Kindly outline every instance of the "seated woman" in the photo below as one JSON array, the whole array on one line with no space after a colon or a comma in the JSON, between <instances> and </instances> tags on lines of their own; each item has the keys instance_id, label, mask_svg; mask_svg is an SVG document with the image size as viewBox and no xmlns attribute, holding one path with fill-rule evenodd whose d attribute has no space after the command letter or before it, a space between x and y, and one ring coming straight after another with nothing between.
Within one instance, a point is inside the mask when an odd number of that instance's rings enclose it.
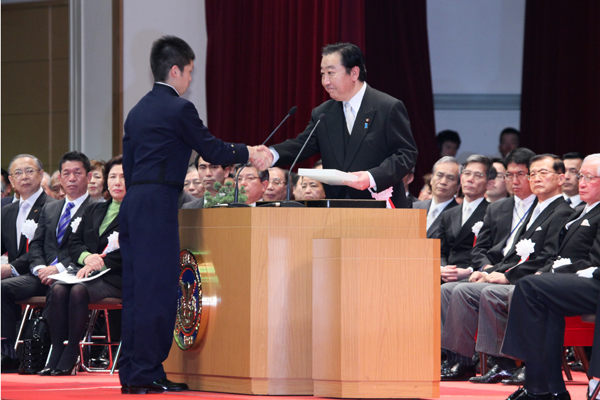
<instances>
[{"instance_id":1,"label":"seated woman","mask_svg":"<svg viewBox=\"0 0 600 400\"><path fill-rule=\"evenodd\" d=\"M52 285L48 313L52 346L52 352L48 363L38 375L71 375L76 373L79 353L79 342L83 337L88 321L88 304L110 297L121 297L122 276L120 251L114 239L118 237L119 225L119 207L126 193L121 156L116 156L106 164L104 180L113 199L106 202L97 202L90 204L84 212L80 224L70 237L69 248L71 259L77 262L77 267L82 267L77 273L78 278L87 277L90 272L106 267L111 269L96 279L75 284L65 284L57 281ZM63 342L68 339L68 344L64 347Z\"/></svg>"},{"instance_id":2,"label":"seated woman","mask_svg":"<svg viewBox=\"0 0 600 400\"><path fill-rule=\"evenodd\" d=\"M88 192L91 198L95 201L105 202L103 195L104 191L106 190L105 185L104 170L106 163L101 160L90 160L91 166L90 173L91 171L92 175L88 185Z\"/></svg>"},{"instance_id":3,"label":"seated woman","mask_svg":"<svg viewBox=\"0 0 600 400\"><path fill-rule=\"evenodd\" d=\"M323 185L321 182L311 179L307 177L300 177L300 186L301 190L300 195L300 200L318 200L325 199L325 193Z\"/></svg>"}]
</instances>

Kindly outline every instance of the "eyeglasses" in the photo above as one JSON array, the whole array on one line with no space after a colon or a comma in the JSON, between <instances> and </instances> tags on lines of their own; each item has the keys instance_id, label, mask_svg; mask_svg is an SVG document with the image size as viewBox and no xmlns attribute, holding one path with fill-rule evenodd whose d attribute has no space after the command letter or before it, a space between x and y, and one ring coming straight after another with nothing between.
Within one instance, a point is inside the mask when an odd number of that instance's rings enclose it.
<instances>
[{"instance_id":1,"label":"eyeglasses","mask_svg":"<svg viewBox=\"0 0 600 400\"><path fill-rule=\"evenodd\" d=\"M484 178L484 174L483 174L479 172L473 172L469 170L463 170L462 172L462 176L469 178L472 176L476 179L480 180Z\"/></svg>"},{"instance_id":2,"label":"eyeglasses","mask_svg":"<svg viewBox=\"0 0 600 400\"><path fill-rule=\"evenodd\" d=\"M527 174L528 173L522 172L520 172L516 174L509 172L507 172L505 176L505 178L509 180L513 180L516 176L517 179L521 179L526 178Z\"/></svg>"},{"instance_id":3,"label":"eyeglasses","mask_svg":"<svg viewBox=\"0 0 600 400\"><path fill-rule=\"evenodd\" d=\"M437 172L435 175L437 179L442 180L445 178L450 182L454 182L457 178L456 176L442 172Z\"/></svg>"},{"instance_id":4,"label":"eyeglasses","mask_svg":"<svg viewBox=\"0 0 600 400\"><path fill-rule=\"evenodd\" d=\"M19 170L14 171L10 176L14 177L16 179L20 179L22 178L24 174L28 176L29 177L33 176L34 173L40 171L40 169L37 169L29 168L23 171Z\"/></svg>"},{"instance_id":5,"label":"eyeglasses","mask_svg":"<svg viewBox=\"0 0 600 400\"><path fill-rule=\"evenodd\" d=\"M241 182L248 181L246 182L251 183L255 180L260 178L250 175L248 176L240 176L238 180Z\"/></svg>"},{"instance_id":6,"label":"eyeglasses","mask_svg":"<svg viewBox=\"0 0 600 400\"><path fill-rule=\"evenodd\" d=\"M583 179L584 179L586 183L589 183L594 179L598 178L598 176L587 175L577 174L576 177L577 180L580 181Z\"/></svg>"},{"instance_id":7,"label":"eyeglasses","mask_svg":"<svg viewBox=\"0 0 600 400\"><path fill-rule=\"evenodd\" d=\"M269 180L269 182L275 186L281 186L286 184L286 182L282 182L281 180L277 179L272 179L274 180Z\"/></svg>"},{"instance_id":8,"label":"eyeglasses","mask_svg":"<svg viewBox=\"0 0 600 400\"><path fill-rule=\"evenodd\" d=\"M545 170L546 169L543 169L537 172L531 172L528 174L526 176L528 180L535 179L535 177L539 175L542 179L547 177L548 175L553 174L558 174L557 172Z\"/></svg>"}]
</instances>

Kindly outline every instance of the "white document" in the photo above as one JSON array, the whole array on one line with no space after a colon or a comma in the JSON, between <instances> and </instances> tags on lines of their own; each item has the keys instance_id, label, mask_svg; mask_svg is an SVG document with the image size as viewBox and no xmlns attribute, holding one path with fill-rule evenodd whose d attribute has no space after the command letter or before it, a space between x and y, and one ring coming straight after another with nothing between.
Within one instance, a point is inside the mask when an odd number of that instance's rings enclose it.
<instances>
[{"instance_id":1,"label":"white document","mask_svg":"<svg viewBox=\"0 0 600 400\"><path fill-rule=\"evenodd\" d=\"M331 185L342 185L342 181L354 181L358 179L358 177L352 174L344 172L334 169L308 169L300 168L298 171L298 175L307 177L314 180Z\"/></svg>"},{"instance_id":2,"label":"white document","mask_svg":"<svg viewBox=\"0 0 600 400\"><path fill-rule=\"evenodd\" d=\"M48 277L51 279L57 280L68 284L72 284L89 281L93 280L101 276L111 270L108 268L91 277L83 278L80 279L76 277L76 274L69 274L66 270L60 273L51 275Z\"/></svg>"}]
</instances>

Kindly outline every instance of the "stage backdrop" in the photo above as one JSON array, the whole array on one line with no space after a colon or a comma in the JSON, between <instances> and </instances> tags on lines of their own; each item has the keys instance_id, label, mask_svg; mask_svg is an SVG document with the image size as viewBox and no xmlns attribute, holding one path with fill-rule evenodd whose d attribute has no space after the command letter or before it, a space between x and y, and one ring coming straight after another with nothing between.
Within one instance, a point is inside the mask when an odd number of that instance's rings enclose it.
<instances>
[{"instance_id":1,"label":"stage backdrop","mask_svg":"<svg viewBox=\"0 0 600 400\"><path fill-rule=\"evenodd\" d=\"M207 56L207 113L211 132L224 140L260 144L294 105L298 107L296 115L282 127L269 144L278 143L303 131L309 121L311 110L329 98L320 83L321 48L326 44L347 41L357 44L365 52L368 84L403 101L407 107L412 129L419 151L416 176L422 175L430 170L438 155L435 134L432 90L427 33L425 0L402 2L391 0L370 1L360 0L255 0L206 0L206 14L208 39ZM311 166L317 158L303 162L302 166ZM421 188L415 183L411 189L417 192Z\"/></svg>"},{"instance_id":2,"label":"stage backdrop","mask_svg":"<svg viewBox=\"0 0 600 400\"><path fill-rule=\"evenodd\" d=\"M522 145L538 153L550 152L561 155L567 152L578 151L589 154L600 151L600 52L600 1L568 2L554 0L527 0L526 13L521 114Z\"/></svg>"}]
</instances>

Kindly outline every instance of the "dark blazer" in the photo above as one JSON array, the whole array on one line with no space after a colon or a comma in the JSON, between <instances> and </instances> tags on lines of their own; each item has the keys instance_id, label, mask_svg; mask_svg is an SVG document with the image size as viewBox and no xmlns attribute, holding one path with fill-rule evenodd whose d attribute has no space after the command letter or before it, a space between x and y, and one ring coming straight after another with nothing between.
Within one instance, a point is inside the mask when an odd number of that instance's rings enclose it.
<instances>
[{"instance_id":1,"label":"dark blazer","mask_svg":"<svg viewBox=\"0 0 600 400\"><path fill-rule=\"evenodd\" d=\"M249 155L246 145L223 142L211 135L200 119L193 103L179 96L173 88L155 82L151 92L145 95L130 111L124 126L125 132L123 139L123 167L127 190L133 184L168 184L182 188L193 148L207 161L214 164L230 164L247 161Z\"/></svg>"},{"instance_id":2,"label":"dark blazer","mask_svg":"<svg viewBox=\"0 0 600 400\"><path fill-rule=\"evenodd\" d=\"M180 194L179 193L178 204L178 209L182 209L184 204L192 202L197 199L197 198L182 190Z\"/></svg>"},{"instance_id":3,"label":"dark blazer","mask_svg":"<svg viewBox=\"0 0 600 400\"><path fill-rule=\"evenodd\" d=\"M204 196L201 197L189 202L182 205L181 209L199 209L204 208Z\"/></svg>"},{"instance_id":4,"label":"dark blazer","mask_svg":"<svg viewBox=\"0 0 600 400\"><path fill-rule=\"evenodd\" d=\"M454 198L436 218L431 225L427 231L427 238L439 238L438 230L440 225L441 217L444 213L459 205ZM427 200L414 202L412 208L417 209L426 209L428 214L432 200L431 199Z\"/></svg>"},{"instance_id":5,"label":"dark blazer","mask_svg":"<svg viewBox=\"0 0 600 400\"><path fill-rule=\"evenodd\" d=\"M29 272L30 258L30 252L27 252L27 240L25 236L21 234L21 239L18 251L17 249L16 234L16 220L18 215L20 204L19 202L15 202L1 209L1 214L2 218L1 225L1 255L8 251L8 261L17 271L21 275L25 274ZM30 210L27 219L30 219L38 223L38 228L36 231L36 235L39 230L39 221L42 209L45 204L56 202L56 200L42 192Z\"/></svg>"},{"instance_id":6,"label":"dark blazer","mask_svg":"<svg viewBox=\"0 0 600 400\"><path fill-rule=\"evenodd\" d=\"M119 232L119 215L117 215L102 234L98 232L112 200L109 201L100 203L94 203L87 207L83 215L80 225L75 233L72 234L69 243L69 253L72 263L79 267L83 267L78 261L81 254L86 251L95 254L101 254L105 249L108 244L108 236L114 232ZM103 275L104 279L120 289L122 286L122 261L120 249L117 249L106 254L104 258L105 265L112 270Z\"/></svg>"},{"instance_id":7,"label":"dark blazer","mask_svg":"<svg viewBox=\"0 0 600 400\"><path fill-rule=\"evenodd\" d=\"M559 233L574 211L565 201L563 197L559 197L547 206L541 214L536 219L529 229L526 228L533 213L533 208L527 218L519 230L511 247L504 259L486 272L503 272L511 284L515 284L519 279L525 276L536 272L545 265L546 261L555 254L558 248ZM535 244L534 251L525 262L517 266L520 260L520 256L516 252L516 246L519 241L525 239L530 239Z\"/></svg>"},{"instance_id":8,"label":"dark blazer","mask_svg":"<svg viewBox=\"0 0 600 400\"><path fill-rule=\"evenodd\" d=\"M585 269L591 266L600 266L600 204L585 215L581 220L577 221L570 226L568 230L563 227L559 235L559 246L556 255L548 259L544 267L541 272L551 272L553 263L559 258L569 258L573 264L561 266L553 271L557 273L573 273L579 270ZM582 210L578 212L573 213L568 222L575 220L580 217Z\"/></svg>"},{"instance_id":9,"label":"dark blazer","mask_svg":"<svg viewBox=\"0 0 600 400\"><path fill-rule=\"evenodd\" d=\"M480 269L487 265L494 265L500 262L504 257L503 250L510 235L512 226L513 211L515 204L514 195L505 199L500 200L490 204L486 211L484 222L479 234L476 245L472 252L471 257L472 267L476 270ZM529 209L530 213L537 204L536 198Z\"/></svg>"},{"instance_id":10,"label":"dark blazer","mask_svg":"<svg viewBox=\"0 0 600 400\"><path fill-rule=\"evenodd\" d=\"M454 208L445 213L440 214L441 218L439 229L438 231L441 242L441 266L455 265L460 268L468 268L471 263L471 253L475 236L472 230L473 225L479 221L483 221L489 203L484 199L473 212L465 224L461 226L463 205Z\"/></svg>"},{"instance_id":11,"label":"dark blazer","mask_svg":"<svg viewBox=\"0 0 600 400\"><path fill-rule=\"evenodd\" d=\"M34 239L30 244L30 269L40 265L50 265L57 257L60 264L61 262L66 269L71 262L68 244L72 232L71 223L77 218L82 216L87 206L94 202L89 195L71 218L60 245L57 240L56 233L57 228L66 199L48 204L42 211Z\"/></svg>"},{"instance_id":12,"label":"dark blazer","mask_svg":"<svg viewBox=\"0 0 600 400\"><path fill-rule=\"evenodd\" d=\"M347 172L366 171L371 172L379 192L393 186L392 201L397 208L406 208L408 203L403 185L402 179L416 163L417 149L410 128L407 112L402 102L367 85L360 108L357 113L352 133L349 137L346 125L342 102L330 100L313 109L309 123L304 131L298 137L273 146L280 156L276 166L292 164L321 114L325 114L325 119L321 121L300 157L300 162L320 152L323 162L323 169L336 169ZM333 186L325 185L326 198L331 199L372 199L369 190L360 191L346 186Z\"/></svg>"},{"instance_id":13,"label":"dark blazer","mask_svg":"<svg viewBox=\"0 0 600 400\"><path fill-rule=\"evenodd\" d=\"M1 206L2 208L9 205L13 202L14 196L10 195L12 196L9 196L1 198Z\"/></svg>"}]
</instances>

